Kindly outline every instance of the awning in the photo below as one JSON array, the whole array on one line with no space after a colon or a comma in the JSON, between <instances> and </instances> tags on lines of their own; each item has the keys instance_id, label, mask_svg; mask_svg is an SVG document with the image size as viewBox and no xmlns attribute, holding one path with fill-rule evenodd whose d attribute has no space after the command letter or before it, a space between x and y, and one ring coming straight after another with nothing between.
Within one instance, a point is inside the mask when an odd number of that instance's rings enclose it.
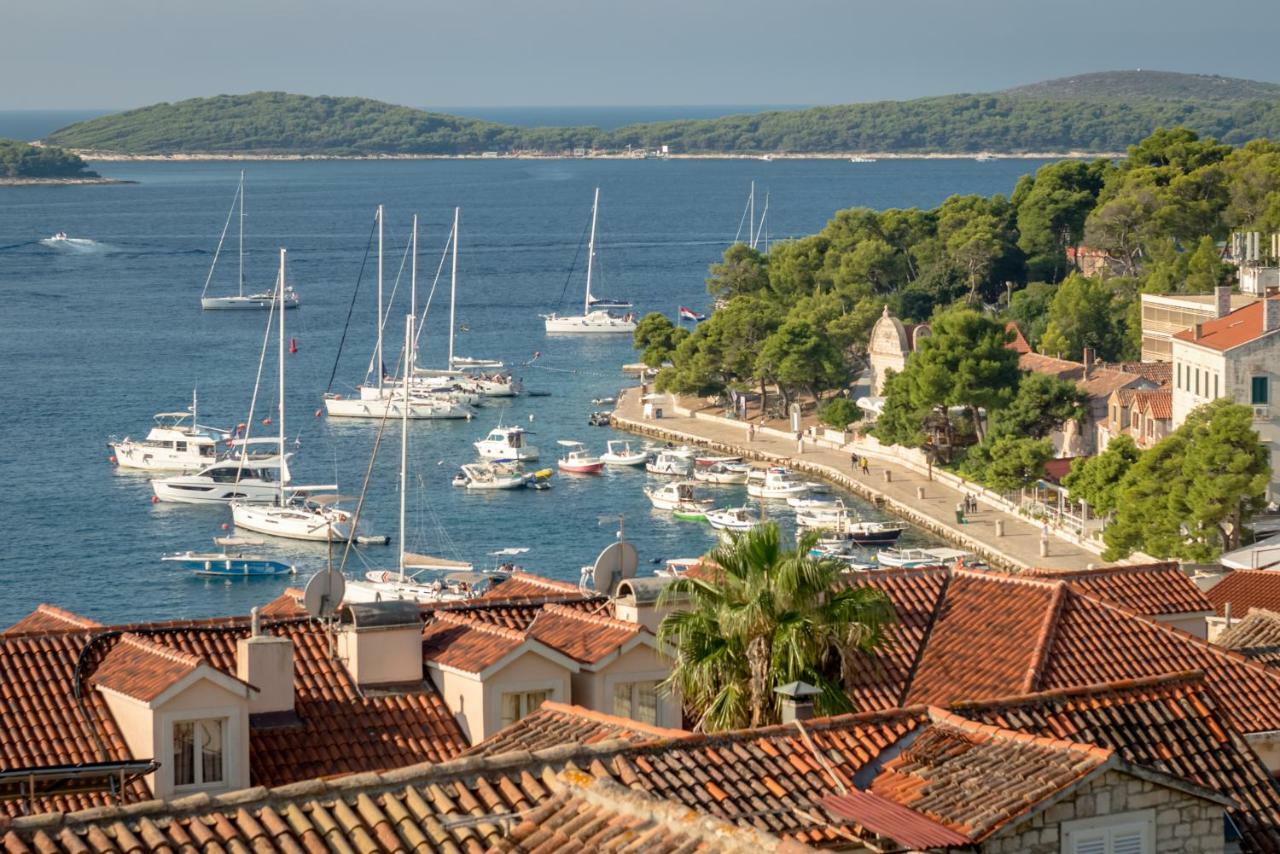
<instances>
[{"instance_id":1,"label":"awning","mask_svg":"<svg viewBox=\"0 0 1280 854\"><path fill-rule=\"evenodd\" d=\"M473 564L468 562L452 560L407 552L404 555L404 568L425 569L453 570L468 571L473 569Z\"/></svg>"}]
</instances>

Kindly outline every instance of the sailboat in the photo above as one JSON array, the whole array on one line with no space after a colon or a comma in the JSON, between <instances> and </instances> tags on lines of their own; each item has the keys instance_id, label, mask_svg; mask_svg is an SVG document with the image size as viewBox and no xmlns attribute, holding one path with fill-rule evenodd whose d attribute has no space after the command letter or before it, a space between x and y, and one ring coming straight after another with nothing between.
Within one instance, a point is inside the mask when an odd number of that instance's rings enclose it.
<instances>
[{"instance_id":1,"label":"sailboat","mask_svg":"<svg viewBox=\"0 0 1280 854\"><path fill-rule=\"evenodd\" d=\"M376 383L358 385L356 397L348 397L333 393L325 393L324 400L325 412L331 417L378 419L405 416L412 419L470 419L474 414L468 405L445 394L434 394L425 389L411 388L412 393L402 399L393 386L386 384L383 363L384 290L383 281L384 208L379 204L377 211L378 234L376 340L372 369L377 371ZM411 287L415 296L412 311L416 312L417 243L417 216L413 219ZM405 377L411 376L414 362L412 351L407 351L405 364Z\"/></svg>"},{"instance_id":2,"label":"sailboat","mask_svg":"<svg viewBox=\"0 0 1280 854\"><path fill-rule=\"evenodd\" d=\"M401 437L399 479L399 534L398 565L395 570L373 570L365 573L365 578L347 582L345 593L345 602L369 602L399 600L427 603L464 600L477 594L477 587L488 577L474 572L472 563L428 556L407 551L408 418L408 402L411 396L410 372L406 370L401 378ZM411 349L414 336L414 314L406 316L406 358ZM450 575L432 580L429 575L433 572L446 572Z\"/></svg>"},{"instance_id":3,"label":"sailboat","mask_svg":"<svg viewBox=\"0 0 1280 854\"><path fill-rule=\"evenodd\" d=\"M592 334L605 333L630 334L634 332L637 324L633 314L619 317L603 307L593 306L592 279L594 264L599 191L597 186L594 195L588 254L586 285L582 315L560 315L556 313L544 316L546 333Z\"/></svg>"},{"instance_id":4,"label":"sailboat","mask_svg":"<svg viewBox=\"0 0 1280 854\"><path fill-rule=\"evenodd\" d=\"M744 223L748 229L748 239L747 244L751 249L758 250L763 246L763 253L768 254L768 237L766 229L767 216L769 204L769 193L766 194L763 207L758 222L755 215L756 207L756 189L755 182L751 180L747 205L735 236L734 243L741 242L741 233Z\"/></svg>"},{"instance_id":5,"label":"sailboat","mask_svg":"<svg viewBox=\"0 0 1280 854\"><path fill-rule=\"evenodd\" d=\"M282 478L278 483L273 505L235 499L231 504L233 520L237 528L293 539L316 541L339 541L349 539L352 533L350 514L337 506L337 501L325 500L327 496L306 497L317 491L337 489L336 485L291 487ZM282 449L285 445L285 362L286 346L284 305L280 304L278 314L278 443ZM285 282L286 250L280 249L279 283ZM282 294L283 290L277 287L277 293Z\"/></svg>"},{"instance_id":6,"label":"sailboat","mask_svg":"<svg viewBox=\"0 0 1280 854\"><path fill-rule=\"evenodd\" d=\"M445 369L418 368L416 361L412 364L416 388L430 390L456 388L464 392L472 392L483 397L515 397L523 390L521 382L502 370L504 364L498 360L457 356L455 350L457 277L458 261L460 208L455 207L452 231L449 244L451 259L448 349Z\"/></svg>"},{"instance_id":7,"label":"sailboat","mask_svg":"<svg viewBox=\"0 0 1280 854\"><path fill-rule=\"evenodd\" d=\"M234 197L207 276L201 299L202 310L253 310L270 309L276 301L276 293L266 292L246 295L244 280L244 173L242 169L237 191ZM232 217L239 203L239 257L238 294L234 295L211 297L207 295ZM281 282L276 286L284 289L283 304L285 308L297 308L299 304L298 293Z\"/></svg>"}]
</instances>

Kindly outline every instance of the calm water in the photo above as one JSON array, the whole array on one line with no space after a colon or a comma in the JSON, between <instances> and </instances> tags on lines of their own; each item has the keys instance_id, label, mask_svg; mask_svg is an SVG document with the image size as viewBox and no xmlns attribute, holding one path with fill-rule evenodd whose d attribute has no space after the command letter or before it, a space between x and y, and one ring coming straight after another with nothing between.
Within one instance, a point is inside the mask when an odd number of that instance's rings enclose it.
<instances>
[{"instance_id":1,"label":"calm water","mask_svg":"<svg viewBox=\"0 0 1280 854\"><path fill-rule=\"evenodd\" d=\"M628 341L545 337L538 313L581 298L581 273L565 281L589 215L592 187L601 186L599 293L630 296L641 311L708 307L702 280L737 228L750 179L771 190L772 235L811 233L843 206L936 205L946 194L1007 192L1036 162L903 161L861 165L837 162L427 161L248 163L248 280L267 287L274 277L276 246L289 248L290 276L304 303L286 319L299 351L288 358L288 433L299 441L293 469L301 481L340 483L344 492L359 492L377 425L314 418L331 370L378 201L387 204L387 288L390 293L413 211L422 214L420 299L429 291L454 205L462 206L458 349L461 354L506 359L531 389L550 393L485 407L474 422L417 423L411 427L411 541L418 550L489 564L488 551L528 546L527 569L570 580L612 539L616 522L600 518L623 513L646 572L650 561L698 554L714 543L708 529L653 514L642 491L644 472L622 471L591 479L558 478L549 492L469 493L448 484L457 466L473 457L471 443L500 421L530 425L549 462L557 439L577 438L601 450L612 432L585 425L594 398L614 395L623 382L618 366L635 358ZM198 384L201 422L226 425L246 420L266 315L199 311L198 298L240 166L220 164L96 164L103 173L140 182L129 186L0 189L0 362L10 383L0 401L2 508L8 530L0 543L0 625L8 624L44 600L104 619L240 613L273 596L289 581L229 583L198 580L156 560L164 552L207 548L230 516L227 510L151 503L147 477L114 471L104 443L111 434L143 436L155 411L184 407ZM347 390L362 379L372 348L374 314L369 266L334 387ZM377 461L366 515L371 531L395 535L398 441L392 434ZM295 560L304 574L324 565L325 547L278 540L267 551ZM437 295L428 324L424 363L442 361L448 305ZM59 230L100 241L96 251L72 254L36 242ZM368 548L347 569L392 565L393 549ZM220 266L211 293L233 289L234 251ZM388 329L403 330L406 273ZM274 376L269 365L259 407L275 405ZM730 488L725 503L744 498Z\"/></svg>"}]
</instances>

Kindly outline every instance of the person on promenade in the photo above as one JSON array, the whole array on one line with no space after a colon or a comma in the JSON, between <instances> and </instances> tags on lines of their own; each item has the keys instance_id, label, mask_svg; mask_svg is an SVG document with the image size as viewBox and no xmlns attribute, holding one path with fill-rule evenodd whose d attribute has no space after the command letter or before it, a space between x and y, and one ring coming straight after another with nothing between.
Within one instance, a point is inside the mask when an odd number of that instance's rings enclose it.
<instances>
[{"instance_id":1,"label":"person on promenade","mask_svg":"<svg viewBox=\"0 0 1280 854\"><path fill-rule=\"evenodd\" d=\"M859 465L861 473L865 475L869 473L869 465L868 460L866 456L859 457Z\"/></svg>"},{"instance_id":2,"label":"person on promenade","mask_svg":"<svg viewBox=\"0 0 1280 854\"><path fill-rule=\"evenodd\" d=\"M797 430L796 434L797 448L797 454L804 454L804 437L802 432L798 431Z\"/></svg>"},{"instance_id":3,"label":"person on promenade","mask_svg":"<svg viewBox=\"0 0 1280 854\"><path fill-rule=\"evenodd\" d=\"M965 512L965 501L958 502L955 508L956 524L963 525L967 523Z\"/></svg>"},{"instance_id":4,"label":"person on promenade","mask_svg":"<svg viewBox=\"0 0 1280 854\"><path fill-rule=\"evenodd\" d=\"M747 428L747 440L749 443L754 442L755 435L756 431L756 426L754 422L749 422Z\"/></svg>"},{"instance_id":5,"label":"person on promenade","mask_svg":"<svg viewBox=\"0 0 1280 854\"><path fill-rule=\"evenodd\" d=\"M850 458L851 462L851 470L856 473L859 469L859 458L856 452L851 452Z\"/></svg>"}]
</instances>

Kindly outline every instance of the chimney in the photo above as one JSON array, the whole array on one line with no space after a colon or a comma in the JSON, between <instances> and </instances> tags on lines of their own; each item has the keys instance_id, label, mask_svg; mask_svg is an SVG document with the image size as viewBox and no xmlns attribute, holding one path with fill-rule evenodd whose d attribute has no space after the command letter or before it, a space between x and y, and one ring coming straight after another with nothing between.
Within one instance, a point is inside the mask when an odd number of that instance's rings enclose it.
<instances>
[{"instance_id":1,"label":"chimney","mask_svg":"<svg viewBox=\"0 0 1280 854\"><path fill-rule=\"evenodd\" d=\"M294 712L294 644L289 638L262 633L258 608L251 610L251 633L249 637L238 639L236 645L236 674L239 679L254 686L258 691L251 694L249 701L249 714Z\"/></svg>"},{"instance_id":2,"label":"chimney","mask_svg":"<svg viewBox=\"0 0 1280 854\"><path fill-rule=\"evenodd\" d=\"M814 702L813 698L821 693L820 689L801 681L797 681L774 689L776 693L782 697L781 719L783 724L808 720L814 716Z\"/></svg>"},{"instance_id":3,"label":"chimney","mask_svg":"<svg viewBox=\"0 0 1280 854\"><path fill-rule=\"evenodd\" d=\"M1215 300L1215 318L1219 318L1223 317L1231 312L1231 287L1227 285L1221 285L1216 287L1214 292Z\"/></svg>"},{"instance_id":4,"label":"chimney","mask_svg":"<svg viewBox=\"0 0 1280 854\"><path fill-rule=\"evenodd\" d=\"M1203 324L1198 322L1194 324L1193 331L1193 340L1199 341L1202 337L1203 331Z\"/></svg>"},{"instance_id":5,"label":"chimney","mask_svg":"<svg viewBox=\"0 0 1280 854\"><path fill-rule=\"evenodd\" d=\"M423 622L418 606L412 601L393 600L370 603L352 603L345 607L342 616L343 625L338 635L338 655L345 663L350 676L360 687L403 685L422 682L423 676L422 632Z\"/></svg>"},{"instance_id":6,"label":"chimney","mask_svg":"<svg viewBox=\"0 0 1280 854\"><path fill-rule=\"evenodd\" d=\"M1273 288L1268 288L1268 295L1263 301L1263 332L1269 332L1280 328L1280 295L1272 294Z\"/></svg>"},{"instance_id":7,"label":"chimney","mask_svg":"<svg viewBox=\"0 0 1280 854\"><path fill-rule=\"evenodd\" d=\"M1083 347L1083 355L1084 375L1086 378L1090 375L1094 365L1095 357L1095 351L1093 347Z\"/></svg>"}]
</instances>

